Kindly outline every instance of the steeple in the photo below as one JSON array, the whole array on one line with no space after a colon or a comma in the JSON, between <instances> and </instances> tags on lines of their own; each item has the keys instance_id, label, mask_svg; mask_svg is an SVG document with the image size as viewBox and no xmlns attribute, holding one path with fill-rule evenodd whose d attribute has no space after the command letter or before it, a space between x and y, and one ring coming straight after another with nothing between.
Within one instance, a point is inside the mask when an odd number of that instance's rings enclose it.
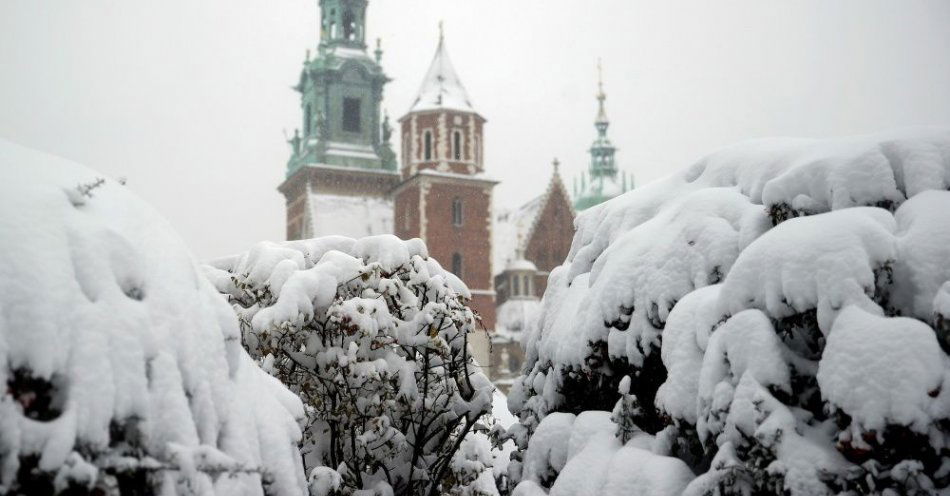
<instances>
[{"instance_id":1,"label":"steeple","mask_svg":"<svg viewBox=\"0 0 950 496\"><path fill-rule=\"evenodd\" d=\"M607 136L607 131L609 127L609 120L606 114L606 95L603 85L603 72L601 63L598 59L598 92L596 97L598 101L598 113L595 122L595 127L597 131L597 136L590 150L591 160L589 170L592 182L595 178L607 176L615 177L617 173L614 157L616 150Z\"/></svg>"},{"instance_id":2,"label":"steeple","mask_svg":"<svg viewBox=\"0 0 950 496\"><path fill-rule=\"evenodd\" d=\"M443 23L439 24L439 40L436 52L414 102L409 112L413 112L429 110L453 110L465 112L475 112L468 95L450 60L446 47Z\"/></svg>"},{"instance_id":3,"label":"steeple","mask_svg":"<svg viewBox=\"0 0 950 496\"><path fill-rule=\"evenodd\" d=\"M609 139L607 134L610 124L606 111L606 102L607 96L604 88L602 63L598 60L597 68L598 72L598 90L596 97L598 104L597 114L594 123L597 135L589 150L590 162L586 176L582 173L581 178L580 189L575 199L575 209L580 211L608 200L623 193L627 190L626 177L620 177L615 160L616 149Z\"/></svg>"}]
</instances>

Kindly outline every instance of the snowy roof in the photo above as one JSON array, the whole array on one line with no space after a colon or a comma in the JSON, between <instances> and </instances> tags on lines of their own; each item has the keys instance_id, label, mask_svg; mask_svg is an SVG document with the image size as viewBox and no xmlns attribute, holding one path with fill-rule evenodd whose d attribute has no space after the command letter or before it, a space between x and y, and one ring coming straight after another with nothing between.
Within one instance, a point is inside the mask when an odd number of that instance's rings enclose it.
<instances>
[{"instance_id":1,"label":"snowy roof","mask_svg":"<svg viewBox=\"0 0 950 496\"><path fill-rule=\"evenodd\" d=\"M528 243L540 218L541 211L548 202L555 189L560 189L573 213L573 206L570 201L570 197L564 186L556 167L544 193L515 209L499 209L496 214L492 233L493 259L493 275L499 274L508 268L509 263L524 257L519 255L519 250L524 250Z\"/></svg>"},{"instance_id":2,"label":"snowy roof","mask_svg":"<svg viewBox=\"0 0 950 496\"><path fill-rule=\"evenodd\" d=\"M504 271L510 262L516 258L518 251L526 241L535 219L538 215L546 195L541 195L519 207L512 209L497 209L495 217L495 221L492 232L493 272L499 274Z\"/></svg>"},{"instance_id":3,"label":"snowy roof","mask_svg":"<svg viewBox=\"0 0 950 496\"><path fill-rule=\"evenodd\" d=\"M536 271L537 269L536 265L530 261L523 258L517 258L509 262L505 268L506 271Z\"/></svg>"},{"instance_id":4,"label":"snowy roof","mask_svg":"<svg viewBox=\"0 0 950 496\"><path fill-rule=\"evenodd\" d=\"M468 95L452 64L447 52L444 37L440 36L439 43L434 57L416 98L409 112L432 110L455 110L467 112L475 112Z\"/></svg>"}]
</instances>

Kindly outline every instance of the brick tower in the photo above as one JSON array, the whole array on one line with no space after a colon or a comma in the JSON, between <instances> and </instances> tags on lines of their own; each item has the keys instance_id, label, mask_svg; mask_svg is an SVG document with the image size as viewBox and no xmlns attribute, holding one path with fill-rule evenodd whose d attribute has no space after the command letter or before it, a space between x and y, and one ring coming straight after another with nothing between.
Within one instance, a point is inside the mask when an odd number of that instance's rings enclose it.
<instances>
[{"instance_id":1,"label":"brick tower","mask_svg":"<svg viewBox=\"0 0 950 496\"><path fill-rule=\"evenodd\" d=\"M309 51L295 89L301 94L302 134L298 129L290 140L292 152L287 164L286 179L278 189L285 196L287 209L287 239L296 239L336 234L358 237L392 232L392 202L388 192L400 182L395 156L389 142L392 129L380 110L384 86L389 80L380 66L382 52L378 43L372 57L367 53L365 26L368 0L320 0L321 18L320 39L316 58L310 59Z\"/></svg>"},{"instance_id":2,"label":"brick tower","mask_svg":"<svg viewBox=\"0 0 950 496\"><path fill-rule=\"evenodd\" d=\"M495 296L492 274L491 208L493 187L498 183L484 176L483 130L485 119L476 112L447 54L444 37L441 33L435 55L415 101L407 114L400 119L402 151L402 183L394 189L394 232L403 239L417 237L425 241L431 254L467 284L473 296L472 306L479 312L487 329L493 329L495 324Z\"/></svg>"}]
</instances>

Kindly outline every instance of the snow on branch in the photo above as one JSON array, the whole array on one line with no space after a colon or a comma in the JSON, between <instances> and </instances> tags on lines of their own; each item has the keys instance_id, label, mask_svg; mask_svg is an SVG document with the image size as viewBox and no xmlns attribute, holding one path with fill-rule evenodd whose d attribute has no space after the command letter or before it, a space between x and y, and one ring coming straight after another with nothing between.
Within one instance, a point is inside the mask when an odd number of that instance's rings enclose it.
<instances>
[{"instance_id":1,"label":"snow on branch","mask_svg":"<svg viewBox=\"0 0 950 496\"><path fill-rule=\"evenodd\" d=\"M475 485L493 485L491 453L473 433L484 428L479 420L490 411L493 388L469 355L468 338L479 326L478 316L466 305L471 295L463 283L430 258L421 240L402 241L391 235L356 239L331 237L277 244L261 243L245 254L215 262L205 271L222 293L227 294L242 324L244 345L263 367L298 394L306 407L308 418L303 447L304 460L311 473L311 490L316 494L344 494L384 487L396 494L469 494Z\"/></svg>"},{"instance_id":2,"label":"snow on branch","mask_svg":"<svg viewBox=\"0 0 950 496\"><path fill-rule=\"evenodd\" d=\"M520 447L508 469L514 494L667 494L706 495L936 494L950 490L950 358L950 151L950 129L919 129L872 136L831 140L768 139L739 144L711 154L689 168L582 213L568 260L550 275L538 325L527 334L525 371L514 385L508 403L520 420L501 437L515 439ZM601 467L656 466L656 471L631 475ZM609 415L609 423L581 424L581 419ZM561 442L590 438L582 450Z\"/></svg>"}]
</instances>

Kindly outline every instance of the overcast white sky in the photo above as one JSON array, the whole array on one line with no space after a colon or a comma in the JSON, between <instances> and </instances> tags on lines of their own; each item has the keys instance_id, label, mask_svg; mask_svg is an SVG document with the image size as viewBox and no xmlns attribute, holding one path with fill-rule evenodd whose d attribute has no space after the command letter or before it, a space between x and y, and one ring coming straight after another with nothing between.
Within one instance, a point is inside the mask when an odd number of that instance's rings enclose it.
<instances>
[{"instance_id":1,"label":"overcast white sky","mask_svg":"<svg viewBox=\"0 0 950 496\"><path fill-rule=\"evenodd\" d=\"M791 0L653 1L623 0L370 0L369 34L383 39L385 70L395 80L387 86L385 106L394 118L407 111L433 53L440 19L444 19L451 57L477 108L488 120L486 152L488 173L504 182L495 191L501 205L519 204L544 191L552 157L559 157L569 178L587 166L586 150L594 136L596 59L604 60L609 117L621 167L634 173L639 184L661 177L720 147L744 139L768 135L839 136L917 124L950 126L950 2L942 0ZM129 185L163 213L203 259L241 251L261 239L284 239L283 199L275 189L283 177L288 151L281 132L299 126L298 95L292 91L306 49L317 44L317 0L3 0L0 4L0 137L82 162L112 176L128 177Z\"/></svg>"}]
</instances>

